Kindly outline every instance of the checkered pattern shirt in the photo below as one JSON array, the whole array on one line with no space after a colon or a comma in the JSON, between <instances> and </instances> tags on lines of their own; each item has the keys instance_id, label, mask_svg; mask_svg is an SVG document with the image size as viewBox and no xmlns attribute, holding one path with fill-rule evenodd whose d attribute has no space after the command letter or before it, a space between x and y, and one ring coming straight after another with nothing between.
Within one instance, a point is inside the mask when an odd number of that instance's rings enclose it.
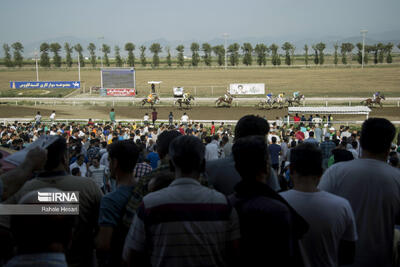
<instances>
[{"instance_id":1,"label":"checkered pattern shirt","mask_svg":"<svg viewBox=\"0 0 400 267\"><path fill-rule=\"evenodd\" d=\"M144 163L137 163L135 167L133 172L134 176L135 177L140 178L148 174L152 171L152 167L148 164L143 162Z\"/></svg>"}]
</instances>

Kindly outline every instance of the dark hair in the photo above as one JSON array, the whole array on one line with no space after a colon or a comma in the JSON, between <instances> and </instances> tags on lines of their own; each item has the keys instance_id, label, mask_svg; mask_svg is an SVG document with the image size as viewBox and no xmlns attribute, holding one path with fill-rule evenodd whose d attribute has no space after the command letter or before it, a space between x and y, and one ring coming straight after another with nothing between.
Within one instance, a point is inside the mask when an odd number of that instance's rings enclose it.
<instances>
[{"instance_id":1,"label":"dark hair","mask_svg":"<svg viewBox=\"0 0 400 267\"><path fill-rule=\"evenodd\" d=\"M71 174L74 176L78 176L77 175L80 171L81 170L77 167L76 167L71 170Z\"/></svg>"},{"instance_id":2,"label":"dark hair","mask_svg":"<svg viewBox=\"0 0 400 267\"><path fill-rule=\"evenodd\" d=\"M204 158L204 146L201 141L197 137L191 136L179 136L173 140L170 144L169 149L169 155L171 159L174 166L179 169L184 173L190 173L194 171L202 171L203 164Z\"/></svg>"},{"instance_id":3,"label":"dark hair","mask_svg":"<svg viewBox=\"0 0 400 267\"><path fill-rule=\"evenodd\" d=\"M172 141L173 140L177 137L181 136L181 133L177 131L173 130L168 130L170 131L165 131L160 134L157 138L156 145L157 143L157 149L158 153L161 158L165 157L168 153L169 149L169 146Z\"/></svg>"},{"instance_id":4,"label":"dark hair","mask_svg":"<svg viewBox=\"0 0 400 267\"><path fill-rule=\"evenodd\" d=\"M276 143L277 141L277 139L274 135L271 139L272 143Z\"/></svg>"},{"instance_id":5,"label":"dark hair","mask_svg":"<svg viewBox=\"0 0 400 267\"><path fill-rule=\"evenodd\" d=\"M382 118L372 118L365 120L362 126L360 142L362 149L370 152L376 154L387 152L390 148L396 132L394 125L386 119Z\"/></svg>"},{"instance_id":6,"label":"dark hair","mask_svg":"<svg viewBox=\"0 0 400 267\"><path fill-rule=\"evenodd\" d=\"M314 137L314 132L312 131L309 132L309 137Z\"/></svg>"},{"instance_id":7,"label":"dark hair","mask_svg":"<svg viewBox=\"0 0 400 267\"><path fill-rule=\"evenodd\" d=\"M54 169L59 166L59 165L64 159L67 149L66 139L62 137L58 137L56 141L49 146L47 148L48 153L47 154L47 159L43 170L50 171Z\"/></svg>"},{"instance_id":8,"label":"dark hair","mask_svg":"<svg viewBox=\"0 0 400 267\"><path fill-rule=\"evenodd\" d=\"M395 156L393 156L389 158L389 164L394 167L397 167L399 163L399 158Z\"/></svg>"},{"instance_id":9,"label":"dark hair","mask_svg":"<svg viewBox=\"0 0 400 267\"><path fill-rule=\"evenodd\" d=\"M357 141L352 141L351 144L353 148L353 149L357 149L358 145Z\"/></svg>"},{"instance_id":10,"label":"dark hair","mask_svg":"<svg viewBox=\"0 0 400 267\"><path fill-rule=\"evenodd\" d=\"M235 167L238 172L243 179L255 179L256 175L261 172L268 172L268 161L269 155L265 141L264 137L258 136L249 136L238 139L234 144L232 148L232 153L234 157Z\"/></svg>"},{"instance_id":11,"label":"dark hair","mask_svg":"<svg viewBox=\"0 0 400 267\"><path fill-rule=\"evenodd\" d=\"M247 136L256 135L264 136L268 134L270 128L269 125L268 121L260 117L259 117L252 115L247 115L243 117L238 121L238 122L235 129L235 140L242 138Z\"/></svg>"},{"instance_id":12,"label":"dark hair","mask_svg":"<svg viewBox=\"0 0 400 267\"><path fill-rule=\"evenodd\" d=\"M322 163L322 154L321 150L316 148L313 144L304 143L297 146L291 150L290 155L290 169L302 176L321 176L323 172Z\"/></svg>"},{"instance_id":13,"label":"dark hair","mask_svg":"<svg viewBox=\"0 0 400 267\"><path fill-rule=\"evenodd\" d=\"M132 141L128 140L125 140L121 141L114 142L110 145L109 150L109 155L110 159L116 159L118 163L119 168L124 172L133 172L133 170L135 166L138 159L139 154L139 150L135 144Z\"/></svg>"},{"instance_id":14,"label":"dark hair","mask_svg":"<svg viewBox=\"0 0 400 267\"><path fill-rule=\"evenodd\" d=\"M333 148L332 153L334 157L334 163L336 163L340 162L353 160L354 158L353 154L349 151L344 149L334 149Z\"/></svg>"},{"instance_id":15,"label":"dark hair","mask_svg":"<svg viewBox=\"0 0 400 267\"><path fill-rule=\"evenodd\" d=\"M212 139L210 136L206 136L204 140L205 140L206 144L207 144L211 143Z\"/></svg>"}]
</instances>

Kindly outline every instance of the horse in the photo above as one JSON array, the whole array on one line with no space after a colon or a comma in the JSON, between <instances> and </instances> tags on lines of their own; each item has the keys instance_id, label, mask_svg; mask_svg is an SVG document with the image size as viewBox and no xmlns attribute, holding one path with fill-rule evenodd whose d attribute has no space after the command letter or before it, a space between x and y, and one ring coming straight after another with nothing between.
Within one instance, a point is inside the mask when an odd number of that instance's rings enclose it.
<instances>
[{"instance_id":1,"label":"horse","mask_svg":"<svg viewBox=\"0 0 400 267\"><path fill-rule=\"evenodd\" d=\"M293 98L289 97L288 99L287 97L288 106L292 107L294 103L298 104L300 107L301 101L301 100L305 100L305 96L303 95L299 95Z\"/></svg>"},{"instance_id":2,"label":"horse","mask_svg":"<svg viewBox=\"0 0 400 267\"><path fill-rule=\"evenodd\" d=\"M272 108L272 101L271 99L267 100L268 99L265 99L261 100L257 105L256 103L256 107L263 109L266 107Z\"/></svg>"},{"instance_id":3,"label":"horse","mask_svg":"<svg viewBox=\"0 0 400 267\"><path fill-rule=\"evenodd\" d=\"M142 99L142 106L143 106L148 103L149 105L150 103L151 107L152 109L154 105L159 103L160 101L159 97L157 96L156 96L150 100L147 98Z\"/></svg>"},{"instance_id":4,"label":"horse","mask_svg":"<svg viewBox=\"0 0 400 267\"><path fill-rule=\"evenodd\" d=\"M182 98L177 99L174 103L175 106L179 105L180 110L182 108L182 104L185 104L187 109L188 108L191 106L191 101L196 99L191 95L185 100Z\"/></svg>"},{"instance_id":5,"label":"horse","mask_svg":"<svg viewBox=\"0 0 400 267\"><path fill-rule=\"evenodd\" d=\"M271 107L272 106L273 108L274 104L278 104L279 108L283 108L283 107L288 101L289 100L285 97L281 99L277 97L275 97L272 101Z\"/></svg>"},{"instance_id":6,"label":"horse","mask_svg":"<svg viewBox=\"0 0 400 267\"><path fill-rule=\"evenodd\" d=\"M222 96L220 97L215 101L216 105L217 108L218 106L219 108L220 104L225 103L227 103L230 108L231 105L234 97L232 96L228 96L230 97L226 100L225 101L225 97Z\"/></svg>"},{"instance_id":7,"label":"horse","mask_svg":"<svg viewBox=\"0 0 400 267\"><path fill-rule=\"evenodd\" d=\"M377 104L382 108L383 106L381 101L386 99L385 98L384 95L381 95L377 96L375 100L374 100L370 98L368 98L360 102L360 104L365 105L369 107L373 107L376 103Z\"/></svg>"}]
</instances>

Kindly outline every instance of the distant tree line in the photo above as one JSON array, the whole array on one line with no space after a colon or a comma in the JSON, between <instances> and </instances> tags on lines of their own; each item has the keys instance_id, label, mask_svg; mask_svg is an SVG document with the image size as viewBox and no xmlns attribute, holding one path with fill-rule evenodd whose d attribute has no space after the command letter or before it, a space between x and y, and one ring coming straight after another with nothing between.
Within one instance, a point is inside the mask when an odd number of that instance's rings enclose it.
<instances>
[{"instance_id":1,"label":"distant tree line","mask_svg":"<svg viewBox=\"0 0 400 267\"><path fill-rule=\"evenodd\" d=\"M295 64L295 46L289 42L285 42L281 47L274 43L269 46L262 44L257 44L253 47L251 43L244 43L242 46L237 43L230 44L227 48L226 55L229 66L238 66L241 58L243 64L247 66L255 65L264 66L267 64L267 58L271 57L271 64L275 66L281 65L281 56L279 49L283 50L284 64L289 66ZM87 48L90 56L89 62L85 62L83 55L84 48L79 43L73 46L66 42L63 47L58 43L42 43L40 46L40 55L39 62L41 67L49 67L52 65L57 68L62 66L62 59L60 55L61 48L65 49L65 65L70 68L73 64L72 55L74 51L77 53L81 67L84 67L86 63L90 63L92 67L97 67L96 44L90 43ZM225 47L221 45L212 46L208 43L201 44L193 42L190 47L192 56L189 65L196 68L202 61L207 66L212 66L213 53L218 66L225 65ZM333 64L338 65L340 56L341 63L345 65L351 60L356 59L359 64L362 64L362 44L343 43L340 45L334 43ZM393 61L391 53L394 46L392 43L385 44L379 43L374 45L365 45L364 64L368 64L369 60L369 56L373 56L373 64L384 63L392 63ZM7 67L22 67L23 63L23 56L24 46L19 42L15 42L10 46L7 44L3 44L4 56L4 65ZM160 59L159 54L163 51L163 47L158 43L153 43L149 48L143 45L139 47L140 55L139 57L141 66L146 67L148 63L154 68L160 67ZM304 45L304 64L309 66L309 60L312 59L315 65L323 65L325 62L325 57L324 50L327 48L325 43L321 42L310 46L312 47L309 55L309 45ZM123 48L129 53L125 61L126 65L132 67L136 64L134 52L136 45L128 41ZM185 48L184 45L178 45L175 49L177 53L176 63L178 67L183 67L189 60L185 61L184 52ZM99 51L103 53L101 57L106 67L110 66L109 54L111 53L111 47L105 44L103 44ZM114 63L116 67L122 67L124 63L124 59L120 56L120 46L114 46ZM165 52L167 53L166 60L167 66L172 66L172 60L170 47L166 47ZM147 48L153 55L151 62L147 62L146 53ZM357 48L356 54L352 54L355 48ZM49 53L53 53L51 61ZM400 49L400 43L396 46Z\"/></svg>"}]
</instances>

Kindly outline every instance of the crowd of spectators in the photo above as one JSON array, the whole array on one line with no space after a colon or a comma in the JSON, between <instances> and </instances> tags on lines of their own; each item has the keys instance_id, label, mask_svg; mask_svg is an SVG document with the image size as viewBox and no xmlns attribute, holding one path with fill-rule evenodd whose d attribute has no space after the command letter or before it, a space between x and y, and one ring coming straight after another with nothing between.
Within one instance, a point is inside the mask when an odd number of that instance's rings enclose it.
<instances>
[{"instance_id":1,"label":"crowd of spectators","mask_svg":"<svg viewBox=\"0 0 400 267\"><path fill-rule=\"evenodd\" d=\"M321 118L317 115L308 120L297 115L293 124L286 123L285 118L272 121L253 115L243 116L235 126L212 123L210 127L189 120L187 114L180 123L156 124L157 113L142 124L115 122L115 114L110 114L111 123L57 123L43 124L37 115L34 123L13 123L0 126L1 146L13 151L28 150L22 165L0 175L0 199L3 204L37 204L37 192L79 191L79 215L0 215L0 265L15 266L173 266L393 266L398 252L394 249L396 224L400 224L400 190L399 147L393 144L397 130L388 120L372 118L365 121L361 130L353 130L345 125L335 128L330 124L331 116ZM49 147L30 149L29 145L44 136L59 136Z\"/></svg>"}]
</instances>

